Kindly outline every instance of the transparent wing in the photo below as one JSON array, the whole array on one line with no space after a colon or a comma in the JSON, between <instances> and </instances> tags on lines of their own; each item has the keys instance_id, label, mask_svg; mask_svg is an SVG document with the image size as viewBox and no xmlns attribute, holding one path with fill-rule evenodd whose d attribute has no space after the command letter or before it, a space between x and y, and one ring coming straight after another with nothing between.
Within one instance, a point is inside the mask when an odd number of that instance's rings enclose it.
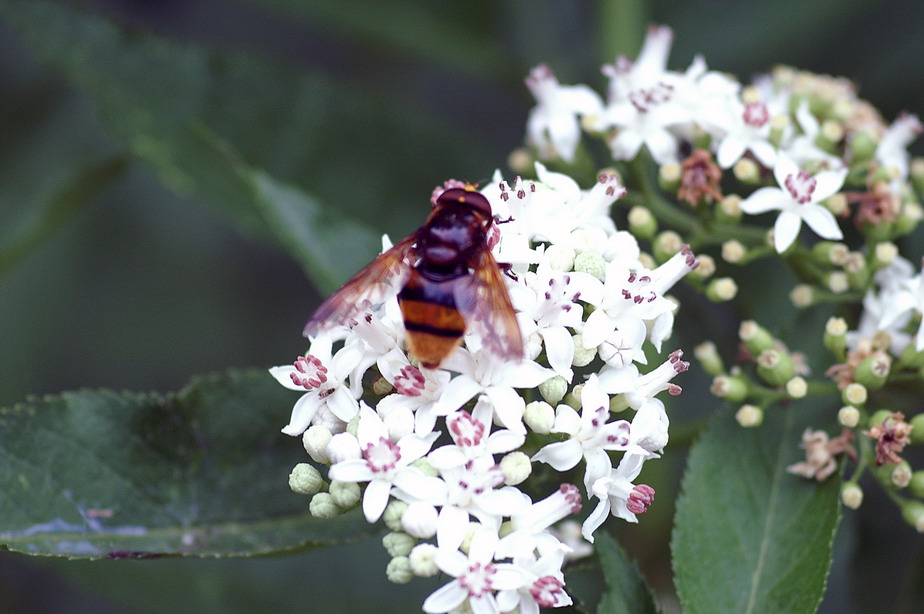
<instances>
[{"instance_id":1,"label":"transparent wing","mask_svg":"<svg viewBox=\"0 0 924 614\"><path fill-rule=\"evenodd\" d=\"M454 296L457 308L463 316L469 329L478 333L482 339L482 346L497 357L507 360L520 360L524 353L524 343L513 306L505 285L501 271L490 251L485 248L479 252L472 265L474 273L456 283Z\"/></svg>"},{"instance_id":2,"label":"transparent wing","mask_svg":"<svg viewBox=\"0 0 924 614\"><path fill-rule=\"evenodd\" d=\"M379 304L396 294L407 279L414 259L413 246L417 238L416 231L375 258L371 263L358 272L319 306L306 325L304 331L305 336L316 336L319 332L333 328L339 325L349 326L364 311L374 305Z\"/></svg>"}]
</instances>

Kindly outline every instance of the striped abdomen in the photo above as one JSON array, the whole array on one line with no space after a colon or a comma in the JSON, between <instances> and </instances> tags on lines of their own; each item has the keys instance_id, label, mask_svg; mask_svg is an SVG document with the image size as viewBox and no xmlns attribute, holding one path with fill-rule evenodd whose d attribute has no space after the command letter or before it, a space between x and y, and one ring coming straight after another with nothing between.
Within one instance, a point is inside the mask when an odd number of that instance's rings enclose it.
<instances>
[{"instance_id":1,"label":"striped abdomen","mask_svg":"<svg viewBox=\"0 0 924 614\"><path fill-rule=\"evenodd\" d=\"M406 331L406 337L410 352L418 359L423 367L436 368L460 343L465 330L465 323L455 304L454 294L455 284L459 276L440 281L429 279L417 269L412 269L410 277L398 296Z\"/></svg>"}]
</instances>

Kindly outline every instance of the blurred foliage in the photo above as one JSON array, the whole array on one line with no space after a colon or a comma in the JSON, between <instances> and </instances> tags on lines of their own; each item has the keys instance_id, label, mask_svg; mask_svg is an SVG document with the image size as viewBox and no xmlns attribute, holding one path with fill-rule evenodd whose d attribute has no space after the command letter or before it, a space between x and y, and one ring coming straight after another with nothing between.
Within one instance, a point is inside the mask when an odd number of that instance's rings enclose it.
<instances>
[{"instance_id":1,"label":"blurred foliage","mask_svg":"<svg viewBox=\"0 0 924 614\"><path fill-rule=\"evenodd\" d=\"M635 54L646 21L669 24L676 32L671 67L685 67L697 52L714 68L747 77L781 62L854 79L888 119L904 108L924 115L921 103L924 6L863 0L654 2L567 2L512 0L457 3L375 0L347 3L318 0L60 0L90 21L114 24L81 32L62 22L54 38L36 39L12 16L17 2L5 2L0 35L0 407L37 395L90 386L147 390L177 390L196 373L285 362L304 348L299 332L314 303L336 280L376 250L378 231L402 237L423 219L432 187L449 178L485 180L521 142L530 100L521 79L535 63L548 62L563 82L603 85L598 66L618 51ZM420 580L404 588L386 584L382 576L384 554L375 542L281 559L234 561L169 560L95 563L35 560L12 554L0 556L0 599L8 612L302 611L357 612L373 601L375 610L414 611L429 588ZM913 611L922 598L920 541L910 540L894 509L872 502L845 516L823 612ZM640 525L619 527L619 536L665 606L673 607L667 542L683 457L678 445L646 480L658 489L658 504ZM727 343L740 315L689 302L674 342L687 348L682 323L701 322ZM685 381L678 426L716 407L693 367ZM108 35L110 55L86 56L100 41ZM265 422L282 427L288 414L278 409ZM344 247L332 261L316 263L332 246ZM121 58L122 44L145 52ZM338 233L340 227L358 229L348 240ZM773 313L773 305L753 305L753 309ZM308 281L303 272L329 271ZM365 589L350 592L359 577ZM298 452L297 440L281 439Z\"/></svg>"}]
</instances>

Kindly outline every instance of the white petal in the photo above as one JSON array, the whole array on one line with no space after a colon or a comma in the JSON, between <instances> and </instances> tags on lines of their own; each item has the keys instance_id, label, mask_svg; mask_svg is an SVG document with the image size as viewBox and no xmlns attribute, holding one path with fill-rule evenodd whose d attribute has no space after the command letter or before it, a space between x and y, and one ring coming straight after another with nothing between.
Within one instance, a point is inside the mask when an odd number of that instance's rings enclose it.
<instances>
[{"instance_id":1,"label":"white petal","mask_svg":"<svg viewBox=\"0 0 924 614\"><path fill-rule=\"evenodd\" d=\"M777 154L776 149L768 141L756 140L749 143L749 149L764 167L773 169Z\"/></svg>"},{"instance_id":2,"label":"white petal","mask_svg":"<svg viewBox=\"0 0 924 614\"><path fill-rule=\"evenodd\" d=\"M593 533L600 527L609 515L610 511L610 503L608 497L603 497L592 512L588 516L582 526L582 535L590 544L594 543Z\"/></svg>"},{"instance_id":3,"label":"white petal","mask_svg":"<svg viewBox=\"0 0 924 614\"><path fill-rule=\"evenodd\" d=\"M823 171L814 176L816 182L816 186L812 196L812 202L821 202L839 191L843 185L847 175L848 169L844 168L839 170Z\"/></svg>"},{"instance_id":4,"label":"white petal","mask_svg":"<svg viewBox=\"0 0 924 614\"><path fill-rule=\"evenodd\" d=\"M718 163L721 168L727 169L733 166L744 154L746 147L744 142L735 136L729 135L723 139L719 145L716 157Z\"/></svg>"},{"instance_id":5,"label":"white petal","mask_svg":"<svg viewBox=\"0 0 924 614\"><path fill-rule=\"evenodd\" d=\"M453 580L436 591L427 597L422 606L423 611L429 614L444 614L460 606L468 598L468 591L462 588L460 584L457 580Z\"/></svg>"},{"instance_id":6,"label":"white petal","mask_svg":"<svg viewBox=\"0 0 924 614\"><path fill-rule=\"evenodd\" d=\"M369 523L374 523L380 518L388 503L391 487L391 482L384 480L373 480L366 485L362 506L365 517Z\"/></svg>"},{"instance_id":7,"label":"white petal","mask_svg":"<svg viewBox=\"0 0 924 614\"><path fill-rule=\"evenodd\" d=\"M333 465L329 471L329 478L334 481L343 482L366 482L372 480L375 476L370 470L366 461L362 459L348 459Z\"/></svg>"},{"instance_id":8,"label":"white petal","mask_svg":"<svg viewBox=\"0 0 924 614\"><path fill-rule=\"evenodd\" d=\"M774 246L778 253L783 253L795 240L799 233L801 226L801 217L795 212L783 210L780 214L775 223L774 228Z\"/></svg>"},{"instance_id":9,"label":"white petal","mask_svg":"<svg viewBox=\"0 0 924 614\"><path fill-rule=\"evenodd\" d=\"M298 373L293 365L284 365L270 368L269 371L272 376L283 386L288 389L305 392L306 388L300 385L294 383L291 377L292 373Z\"/></svg>"},{"instance_id":10,"label":"white petal","mask_svg":"<svg viewBox=\"0 0 924 614\"><path fill-rule=\"evenodd\" d=\"M437 415L445 415L459 408L467 402L477 394L482 391L483 387L469 375L462 374L450 381L445 388L439 400L434 406L434 410ZM461 355L463 352L456 352L456 355Z\"/></svg>"},{"instance_id":11,"label":"white petal","mask_svg":"<svg viewBox=\"0 0 924 614\"><path fill-rule=\"evenodd\" d=\"M580 442L576 439L569 439L565 441L549 444L540 449L530 460L547 463L557 471L565 471L574 467L579 463L583 456L583 450Z\"/></svg>"},{"instance_id":12,"label":"white petal","mask_svg":"<svg viewBox=\"0 0 924 614\"><path fill-rule=\"evenodd\" d=\"M843 235L835 218L831 211L821 205L810 203L805 203L800 209L800 213L802 218L814 232L824 238L835 240L843 238Z\"/></svg>"},{"instance_id":13,"label":"white petal","mask_svg":"<svg viewBox=\"0 0 924 614\"><path fill-rule=\"evenodd\" d=\"M439 516L437 532L437 541L441 550L447 550L454 551L458 549L462 543L468 531L469 523L469 514L464 510L452 505L446 505L441 508ZM442 569L448 573L451 571Z\"/></svg>"},{"instance_id":14,"label":"white petal","mask_svg":"<svg viewBox=\"0 0 924 614\"><path fill-rule=\"evenodd\" d=\"M605 312L601 309L596 309L587 317L582 334L585 348L593 348L599 345L615 330L615 326Z\"/></svg>"},{"instance_id":15,"label":"white petal","mask_svg":"<svg viewBox=\"0 0 924 614\"><path fill-rule=\"evenodd\" d=\"M546 353L549 364L555 372L563 377L570 383L573 376L571 365L574 355L574 343L570 334L564 326L554 326L542 330L540 334L545 342Z\"/></svg>"},{"instance_id":16,"label":"white petal","mask_svg":"<svg viewBox=\"0 0 924 614\"><path fill-rule=\"evenodd\" d=\"M281 430L286 435L300 436L308 427L320 406L317 394L308 393L303 395L299 399L293 408L289 424Z\"/></svg>"},{"instance_id":17,"label":"white petal","mask_svg":"<svg viewBox=\"0 0 924 614\"><path fill-rule=\"evenodd\" d=\"M792 198L780 188L765 187L757 190L753 193L740 204L741 210L749 214L755 215L784 208L792 203Z\"/></svg>"},{"instance_id":18,"label":"white petal","mask_svg":"<svg viewBox=\"0 0 924 614\"><path fill-rule=\"evenodd\" d=\"M781 187L785 186L786 180L790 175L796 175L799 173L800 169L796 163L788 156L784 153L780 153L777 157L776 163L773 170L774 176L777 183Z\"/></svg>"}]
</instances>

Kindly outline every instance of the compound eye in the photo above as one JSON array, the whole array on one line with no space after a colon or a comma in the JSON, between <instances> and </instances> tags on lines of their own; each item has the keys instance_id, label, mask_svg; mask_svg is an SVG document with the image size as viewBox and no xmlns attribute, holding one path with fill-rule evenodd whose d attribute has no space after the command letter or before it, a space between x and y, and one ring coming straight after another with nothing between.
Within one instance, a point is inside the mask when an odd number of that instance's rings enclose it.
<instances>
[{"instance_id":1,"label":"compound eye","mask_svg":"<svg viewBox=\"0 0 924 614\"><path fill-rule=\"evenodd\" d=\"M451 188L444 191L437 199L437 204L441 205L458 204L463 204L468 206L478 212L486 218L491 218L493 214L489 201L481 193L471 190L463 188Z\"/></svg>"}]
</instances>

